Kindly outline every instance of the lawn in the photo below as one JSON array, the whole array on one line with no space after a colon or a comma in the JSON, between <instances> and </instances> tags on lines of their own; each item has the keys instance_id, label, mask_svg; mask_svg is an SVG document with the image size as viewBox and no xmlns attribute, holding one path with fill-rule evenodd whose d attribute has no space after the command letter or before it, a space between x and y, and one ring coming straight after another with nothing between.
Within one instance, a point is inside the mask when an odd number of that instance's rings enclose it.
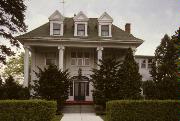
<instances>
[{"instance_id":1,"label":"lawn","mask_svg":"<svg viewBox=\"0 0 180 121\"><path fill-rule=\"evenodd\" d=\"M57 115L51 120L54 121L60 121L63 115Z\"/></svg>"}]
</instances>

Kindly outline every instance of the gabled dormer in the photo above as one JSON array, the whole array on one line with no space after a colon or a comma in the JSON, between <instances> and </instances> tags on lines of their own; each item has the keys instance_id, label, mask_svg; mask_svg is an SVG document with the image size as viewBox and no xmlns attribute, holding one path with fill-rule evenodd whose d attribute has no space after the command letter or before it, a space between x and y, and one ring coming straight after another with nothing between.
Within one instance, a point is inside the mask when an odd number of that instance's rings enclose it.
<instances>
[{"instance_id":1,"label":"gabled dormer","mask_svg":"<svg viewBox=\"0 0 180 121\"><path fill-rule=\"evenodd\" d=\"M53 36L63 36L63 31L64 27L63 29L64 25L64 16L57 10L49 17L50 27L50 35Z\"/></svg>"},{"instance_id":2,"label":"gabled dormer","mask_svg":"<svg viewBox=\"0 0 180 121\"><path fill-rule=\"evenodd\" d=\"M88 20L89 20L87 16L81 11L76 15L75 15L73 19L74 21L74 36L88 36L87 30L88 28Z\"/></svg>"},{"instance_id":3,"label":"gabled dormer","mask_svg":"<svg viewBox=\"0 0 180 121\"><path fill-rule=\"evenodd\" d=\"M99 23L98 30L98 35L101 37L112 37L112 30L111 32L112 24L113 20L111 16L105 12L98 18L98 25Z\"/></svg>"}]
</instances>

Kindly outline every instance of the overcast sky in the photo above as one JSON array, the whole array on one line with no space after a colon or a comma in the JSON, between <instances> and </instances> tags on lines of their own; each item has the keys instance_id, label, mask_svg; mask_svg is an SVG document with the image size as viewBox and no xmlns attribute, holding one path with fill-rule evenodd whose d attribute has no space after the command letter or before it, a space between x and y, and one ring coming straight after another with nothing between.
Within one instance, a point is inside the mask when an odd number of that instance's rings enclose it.
<instances>
[{"instance_id":1,"label":"overcast sky","mask_svg":"<svg viewBox=\"0 0 180 121\"><path fill-rule=\"evenodd\" d=\"M131 31L134 36L139 38L145 40L145 41L137 50L136 54L153 55L155 49L159 44L161 39L166 33L171 36L177 30L180 25L180 0L65 0L65 7L64 12L65 16L72 17L75 13L76 15L79 11L83 11L88 17L100 17L102 13L106 11L114 20L113 24L118 26L124 30L124 25L127 23L131 23ZM56 10L58 10L63 14L63 8L60 2L63 0L26 0L27 9L26 14L26 23L28 26L28 31L29 31L47 22L50 15Z\"/></svg>"}]
</instances>

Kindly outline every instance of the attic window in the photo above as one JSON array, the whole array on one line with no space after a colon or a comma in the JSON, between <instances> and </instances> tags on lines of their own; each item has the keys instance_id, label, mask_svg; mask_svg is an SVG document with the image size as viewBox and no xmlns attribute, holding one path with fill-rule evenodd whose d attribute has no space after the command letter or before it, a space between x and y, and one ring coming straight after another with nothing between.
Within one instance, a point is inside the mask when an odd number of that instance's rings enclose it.
<instances>
[{"instance_id":1,"label":"attic window","mask_svg":"<svg viewBox=\"0 0 180 121\"><path fill-rule=\"evenodd\" d=\"M77 35L80 36L85 36L85 24L78 24L77 27Z\"/></svg>"},{"instance_id":2,"label":"attic window","mask_svg":"<svg viewBox=\"0 0 180 121\"><path fill-rule=\"evenodd\" d=\"M60 32L61 24L55 23L53 23L53 35L60 35Z\"/></svg>"},{"instance_id":3,"label":"attic window","mask_svg":"<svg viewBox=\"0 0 180 121\"><path fill-rule=\"evenodd\" d=\"M102 25L101 28L101 36L109 36L109 25Z\"/></svg>"}]
</instances>

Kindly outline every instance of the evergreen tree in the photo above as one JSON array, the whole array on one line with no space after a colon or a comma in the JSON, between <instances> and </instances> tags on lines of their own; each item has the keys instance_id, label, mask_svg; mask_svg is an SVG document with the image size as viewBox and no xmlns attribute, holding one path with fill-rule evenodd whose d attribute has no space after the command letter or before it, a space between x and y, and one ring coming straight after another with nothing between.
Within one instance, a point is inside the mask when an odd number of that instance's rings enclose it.
<instances>
[{"instance_id":1,"label":"evergreen tree","mask_svg":"<svg viewBox=\"0 0 180 121\"><path fill-rule=\"evenodd\" d=\"M177 57L177 50L174 43L175 43L175 40L170 38L168 35L165 35L162 40L160 44L157 48L155 52L155 60L152 67L151 74L153 78L154 83L156 88L155 98L160 99L176 99L177 97L177 92L176 94L177 88L177 83L176 66L177 68L175 61L176 63Z\"/></svg>"},{"instance_id":2,"label":"evergreen tree","mask_svg":"<svg viewBox=\"0 0 180 121\"><path fill-rule=\"evenodd\" d=\"M22 32L25 32L27 27L26 26L24 22L25 18L24 12L25 14L26 7L24 3L24 0L1 0L0 3L0 27L1 25L0 33L0 37L6 38L2 41L6 41L3 43L9 43L13 46L19 47L19 42L18 44L17 38L16 38L12 35L15 34ZM6 45L0 45L0 62L1 62L5 63L6 59L6 56L9 56L14 55L14 51L13 53L10 47L9 49Z\"/></svg>"},{"instance_id":3,"label":"evergreen tree","mask_svg":"<svg viewBox=\"0 0 180 121\"><path fill-rule=\"evenodd\" d=\"M104 108L105 106L107 101L112 100L118 99L119 95L117 92L118 92L120 85L120 83L118 79L117 74L119 67L120 64L114 59L110 59L110 58L108 59L100 60L101 64L97 66L100 66L100 69L93 69L93 74L91 76L93 84L94 89L93 92L93 99L95 104L102 105Z\"/></svg>"},{"instance_id":4,"label":"evergreen tree","mask_svg":"<svg viewBox=\"0 0 180 121\"><path fill-rule=\"evenodd\" d=\"M1 97L2 95L1 99L29 99L30 96L28 88L23 88L22 85L21 85L16 82L15 81L12 76L9 76L5 81L5 82L2 86L1 91L2 89L2 93Z\"/></svg>"},{"instance_id":5,"label":"evergreen tree","mask_svg":"<svg viewBox=\"0 0 180 121\"><path fill-rule=\"evenodd\" d=\"M44 68L43 70L39 68L39 73L36 73L36 74L39 79L40 80L33 81L35 82L33 88L35 92L35 95L33 96L39 97L43 99L50 100L56 100L58 104L58 107L62 105L63 102L67 99L68 99L69 89L70 83L68 70L63 71L59 70L58 70L57 66L53 65L51 65L47 67L49 68Z\"/></svg>"},{"instance_id":6,"label":"evergreen tree","mask_svg":"<svg viewBox=\"0 0 180 121\"><path fill-rule=\"evenodd\" d=\"M121 86L119 92L122 96L123 99L136 99L140 98L141 89L142 79L141 75L139 73L139 69L138 65L135 61L132 50L131 49L130 47L127 51L127 53L123 62L123 64L122 64L120 69L119 70L118 74L121 81Z\"/></svg>"}]
</instances>

